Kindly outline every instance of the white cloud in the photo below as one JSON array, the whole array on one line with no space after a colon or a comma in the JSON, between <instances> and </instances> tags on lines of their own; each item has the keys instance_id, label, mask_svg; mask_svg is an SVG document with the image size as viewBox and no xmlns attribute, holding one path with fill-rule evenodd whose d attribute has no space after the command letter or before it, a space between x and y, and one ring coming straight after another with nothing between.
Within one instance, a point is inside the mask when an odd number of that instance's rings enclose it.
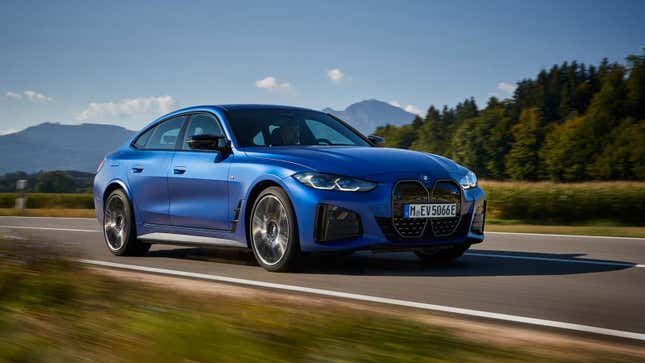
<instances>
[{"instance_id":1,"label":"white cloud","mask_svg":"<svg viewBox=\"0 0 645 363\"><path fill-rule=\"evenodd\" d=\"M159 96L157 97L150 97L128 98L117 101L105 102L93 102L88 104L87 108L80 113L76 118L80 121L99 121L123 119L135 116L141 116L152 117L161 115L171 112L176 106L176 101L170 96Z\"/></svg>"},{"instance_id":2,"label":"white cloud","mask_svg":"<svg viewBox=\"0 0 645 363\"><path fill-rule=\"evenodd\" d=\"M515 84L513 84L505 82L501 82L497 84L497 89L511 95L513 94L517 87Z\"/></svg>"},{"instance_id":3,"label":"white cloud","mask_svg":"<svg viewBox=\"0 0 645 363\"><path fill-rule=\"evenodd\" d=\"M421 116L422 112L422 110L418 107L414 105L406 105L404 108L405 111Z\"/></svg>"},{"instance_id":4,"label":"white cloud","mask_svg":"<svg viewBox=\"0 0 645 363\"><path fill-rule=\"evenodd\" d=\"M24 98L32 102L46 102L54 100L45 94L41 93L31 90L25 90L22 94L10 91L5 93L5 97L7 98L19 100Z\"/></svg>"},{"instance_id":5,"label":"white cloud","mask_svg":"<svg viewBox=\"0 0 645 363\"><path fill-rule=\"evenodd\" d=\"M412 113L421 116L422 116L423 110L417 106L409 104L402 106L401 103L395 100L388 103L391 105L400 108L410 113Z\"/></svg>"},{"instance_id":6,"label":"white cloud","mask_svg":"<svg viewBox=\"0 0 645 363\"><path fill-rule=\"evenodd\" d=\"M290 83L285 81L280 81L273 76L269 76L255 82L255 85L257 88L264 89L271 91L282 92L287 92L292 90L292 87Z\"/></svg>"},{"instance_id":7,"label":"white cloud","mask_svg":"<svg viewBox=\"0 0 645 363\"><path fill-rule=\"evenodd\" d=\"M8 91L10 92L6 92L5 95L6 98L15 99L21 99L22 97L22 95L14 92Z\"/></svg>"},{"instance_id":8,"label":"white cloud","mask_svg":"<svg viewBox=\"0 0 645 363\"><path fill-rule=\"evenodd\" d=\"M389 104L395 107L402 108L401 104L397 101L396 100L394 101L390 101Z\"/></svg>"},{"instance_id":9,"label":"white cloud","mask_svg":"<svg viewBox=\"0 0 645 363\"><path fill-rule=\"evenodd\" d=\"M19 131L20 130L14 129L2 129L4 130L0 130L0 135L6 135L15 133Z\"/></svg>"},{"instance_id":10,"label":"white cloud","mask_svg":"<svg viewBox=\"0 0 645 363\"><path fill-rule=\"evenodd\" d=\"M331 80L335 82L340 82L344 77L345 75L339 68L335 68L327 71L327 77Z\"/></svg>"}]
</instances>

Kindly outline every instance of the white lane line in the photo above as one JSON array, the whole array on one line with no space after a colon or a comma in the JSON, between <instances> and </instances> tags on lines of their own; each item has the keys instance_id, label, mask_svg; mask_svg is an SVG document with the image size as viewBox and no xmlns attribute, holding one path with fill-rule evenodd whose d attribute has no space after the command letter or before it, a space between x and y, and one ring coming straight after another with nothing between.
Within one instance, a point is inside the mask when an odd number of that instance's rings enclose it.
<instances>
[{"instance_id":1,"label":"white lane line","mask_svg":"<svg viewBox=\"0 0 645 363\"><path fill-rule=\"evenodd\" d=\"M645 268L645 264L638 264L626 262L599 261L556 258L539 257L525 256L481 253L468 252L464 255L482 257L505 258L514 259L531 260L566 263L577 263L601 265L618 266L630 267ZM4 225L0 225L0 228L36 230L45 230L71 232L94 233L101 233L97 230L64 228L44 227L22 226Z\"/></svg>"},{"instance_id":2,"label":"white lane line","mask_svg":"<svg viewBox=\"0 0 645 363\"><path fill-rule=\"evenodd\" d=\"M501 258L542 261L555 262L580 263L585 264L605 265L616 266L632 267L645 268L645 264L637 264L625 262L600 261L557 258L539 257L530 256L508 255L500 254L484 253L466 252L465 255L469 256L486 257Z\"/></svg>"},{"instance_id":3,"label":"white lane line","mask_svg":"<svg viewBox=\"0 0 645 363\"><path fill-rule=\"evenodd\" d=\"M43 227L22 226L4 225L0 225L0 228L16 229L39 230L63 231L66 232L81 232L96 233L100 233L100 230L79 229L65 228Z\"/></svg>"},{"instance_id":4,"label":"white lane line","mask_svg":"<svg viewBox=\"0 0 645 363\"><path fill-rule=\"evenodd\" d=\"M552 234L532 233L510 232L494 232L485 232L486 235L507 235L524 236L547 237L579 238L598 239L610 239L633 240L645 240L645 238L635 237L604 236L590 235L585 235L563 234Z\"/></svg>"},{"instance_id":5,"label":"white lane line","mask_svg":"<svg viewBox=\"0 0 645 363\"><path fill-rule=\"evenodd\" d=\"M51 219L58 220L56 219L71 220L96 220L96 218L84 217L53 217L33 216L0 216L0 219Z\"/></svg>"},{"instance_id":6,"label":"white lane line","mask_svg":"<svg viewBox=\"0 0 645 363\"><path fill-rule=\"evenodd\" d=\"M485 234L496 235L511 235L526 236L549 237L578 238L607 239L614 239L637 240L645 240L645 238L641 237L633 237L611 236L585 235L563 234L553 234L533 233L511 232L494 232L490 231ZM96 218L80 217L48 217L26 216L0 216L0 220L5 219L46 219L55 220L59 219L82 220L96 220Z\"/></svg>"},{"instance_id":7,"label":"white lane line","mask_svg":"<svg viewBox=\"0 0 645 363\"><path fill-rule=\"evenodd\" d=\"M275 289L342 298L360 301L379 303L436 311L514 322L591 333L640 340L645 342L645 334L634 332L610 329L571 323L548 320L514 315L468 309L381 297L344 292L260 281L213 275L150 267L109 262L105 261L83 259L79 262L91 265L169 275L250 286Z\"/></svg>"}]
</instances>

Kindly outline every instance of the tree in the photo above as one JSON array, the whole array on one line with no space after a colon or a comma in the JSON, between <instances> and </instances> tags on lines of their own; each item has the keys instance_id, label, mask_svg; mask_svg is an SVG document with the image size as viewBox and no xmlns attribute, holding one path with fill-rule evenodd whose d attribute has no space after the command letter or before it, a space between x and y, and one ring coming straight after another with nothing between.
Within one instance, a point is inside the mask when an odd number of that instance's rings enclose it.
<instances>
[{"instance_id":1,"label":"tree","mask_svg":"<svg viewBox=\"0 0 645 363\"><path fill-rule=\"evenodd\" d=\"M534 108L523 111L517 124L513 127L511 132L514 141L511 145L510 150L505 159L507 175L513 179L518 180L537 180L539 174L538 157L539 148L541 141L541 121L539 109Z\"/></svg>"},{"instance_id":2,"label":"tree","mask_svg":"<svg viewBox=\"0 0 645 363\"><path fill-rule=\"evenodd\" d=\"M51 193L55 192L60 193L71 193L76 191L76 187L74 179L65 172L55 171L53 172L46 172L39 174L36 180L35 190L36 192Z\"/></svg>"}]
</instances>

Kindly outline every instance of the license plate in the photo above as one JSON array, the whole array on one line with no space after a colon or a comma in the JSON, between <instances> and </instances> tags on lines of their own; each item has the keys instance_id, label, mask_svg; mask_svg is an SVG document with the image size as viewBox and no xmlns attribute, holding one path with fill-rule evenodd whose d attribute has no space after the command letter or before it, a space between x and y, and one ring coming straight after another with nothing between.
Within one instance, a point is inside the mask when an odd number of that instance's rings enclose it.
<instances>
[{"instance_id":1,"label":"license plate","mask_svg":"<svg viewBox=\"0 0 645 363\"><path fill-rule=\"evenodd\" d=\"M404 218L448 218L457 216L457 204L404 204Z\"/></svg>"}]
</instances>

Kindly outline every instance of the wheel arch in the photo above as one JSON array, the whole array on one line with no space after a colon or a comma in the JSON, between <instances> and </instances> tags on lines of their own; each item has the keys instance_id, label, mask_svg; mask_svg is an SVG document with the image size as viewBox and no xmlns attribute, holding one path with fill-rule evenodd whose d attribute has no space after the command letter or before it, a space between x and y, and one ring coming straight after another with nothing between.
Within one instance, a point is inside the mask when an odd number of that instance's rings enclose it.
<instances>
[{"instance_id":1,"label":"wheel arch","mask_svg":"<svg viewBox=\"0 0 645 363\"><path fill-rule=\"evenodd\" d=\"M295 209L293 205L293 199L285 185L282 184L279 180L271 179L264 179L255 183L247 195L244 205L244 211L243 215L244 221L244 231L243 231L248 247L251 248L250 237L250 219L254 204L261 192L270 187L276 187L282 189L285 193L291 206L292 210L294 210L294 214L296 230L296 235L298 232L298 219L296 214L295 216Z\"/></svg>"}]
</instances>

